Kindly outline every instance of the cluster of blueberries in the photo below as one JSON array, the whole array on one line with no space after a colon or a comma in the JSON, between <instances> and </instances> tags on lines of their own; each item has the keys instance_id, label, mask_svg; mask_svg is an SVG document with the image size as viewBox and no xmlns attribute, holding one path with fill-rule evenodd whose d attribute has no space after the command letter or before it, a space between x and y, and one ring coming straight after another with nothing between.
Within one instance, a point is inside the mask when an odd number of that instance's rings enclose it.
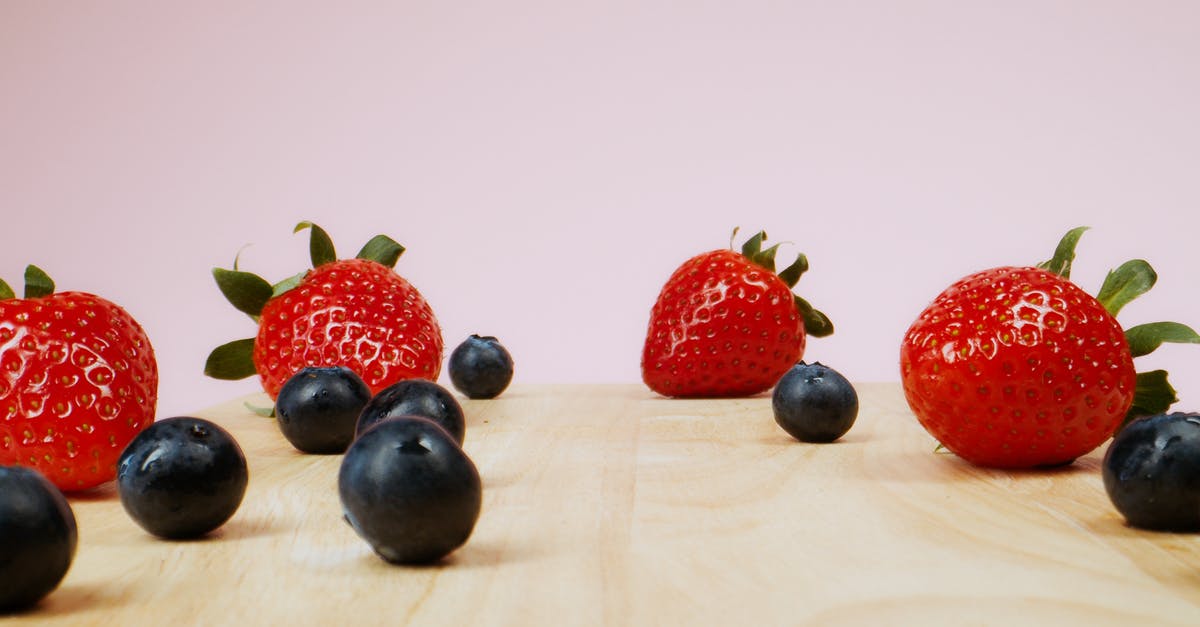
<instances>
[{"instance_id":1,"label":"cluster of blueberries","mask_svg":"<svg viewBox=\"0 0 1200 627\"><path fill-rule=\"evenodd\" d=\"M345 519L383 559L395 563L426 563L440 559L466 542L480 514L482 487L477 469L461 448L465 433L464 411L449 391L433 382L419 379L403 380L373 395L359 376L345 367L304 368L285 383L276 399L275 416L285 438L302 453L344 454L337 481ZM117 467L117 490L124 509L145 531L167 540L201 537L225 524L240 507L249 480L245 455L231 434L213 422L192 416L159 420L138 434L122 452ZM0 564L0 612L30 607L58 586L73 560L78 542L76 520L68 502L58 489L34 469L0 466L0 536L7 546ZM448 369L453 386L470 399L495 398L509 385L514 371L511 355L495 338L472 335L451 354Z\"/></svg>"}]
</instances>

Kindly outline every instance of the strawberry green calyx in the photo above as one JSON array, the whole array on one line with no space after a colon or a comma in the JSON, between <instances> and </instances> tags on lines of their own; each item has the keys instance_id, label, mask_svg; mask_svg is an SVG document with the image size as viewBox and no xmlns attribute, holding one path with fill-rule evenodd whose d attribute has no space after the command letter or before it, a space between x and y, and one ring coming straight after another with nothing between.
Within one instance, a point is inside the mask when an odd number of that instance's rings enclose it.
<instances>
[{"instance_id":1,"label":"strawberry green calyx","mask_svg":"<svg viewBox=\"0 0 1200 627\"><path fill-rule=\"evenodd\" d=\"M336 261L338 258L331 238L322 228L309 221L304 221L297 224L293 232L298 233L303 230L307 229L311 232L309 248L313 268ZM381 234L374 237L366 243L355 257L359 259L368 259L377 262L390 268L394 267L405 248L390 237Z\"/></svg>"},{"instance_id":2,"label":"strawberry green calyx","mask_svg":"<svg viewBox=\"0 0 1200 627\"><path fill-rule=\"evenodd\" d=\"M1118 431L1135 418L1166 412L1171 405L1178 401L1177 393L1168 380L1168 373L1162 369L1137 373L1133 404L1119 427Z\"/></svg>"},{"instance_id":3,"label":"strawberry green calyx","mask_svg":"<svg viewBox=\"0 0 1200 627\"><path fill-rule=\"evenodd\" d=\"M55 290L55 285L52 279L42 270L36 266L32 265L28 265L24 274L25 282L25 298L38 298L52 295Z\"/></svg>"},{"instance_id":4,"label":"strawberry green calyx","mask_svg":"<svg viewBox=\"0 0 1200 627\"><path fill-rule=\"evenodd\" d=\"M764 250L762 246L767 237L765 231L759 231L744 243L741 248L741 254L757 265L775 274L790 288L794 288L800 278L809 268L807 257L800 252L794 262L781 271L776 270L775 257L780 244L776 244ZM814 337L826 337L832 334L834 330L833 324L825 314L817 310L802 297L793 294L795 306L801 314L807 334ZM735 228L731 237L731 247L738 230Z\"/></svg>"},{"instance_id":5,"label":"strawberry green calyx","mask_svg":"<svg viewBox=\"0 0 1200 627\"><path fill-rule=\"evenodd\" d=\"M1188 326L1174 322L1158 322L1139 325L1129 328L1125 333L1133 357L1140 357L1151 353L1165 342L1182 343L1200 343L1200 335Z\"/></svg>"},{"instance_id":6,"label":"strawberry green calyx","mask_svg":"<svg viewBox=\"0 0 1200 627\"><path fill-rule=\"evenodd\" d=\"M238 310L248 315L257 322L258 318L267 302L273 295L273 286L258 275L248 272L215 268L211 271L219 289L229 302Z\"/></svg>"},{"instance_id":7,"label":"strawberry green calyx","mask_svg":"<svg viewBox=\"0 0 1200 627\"><path fill-rule=\"evenodd\" d=\"M1073 261L1076 255L1075 250L1077 244L1082 235L1089 227L1084 226L1073 229L1067 232L1060 241L1051 260L1040 263L1035 267L1049 271L1065 279L1069 279Z\"/></svg>"},{"instance_id":8,"label":"strawberry green calyx","mask_svg":"<svg viewBox=\"0 0 1200 627\"><path fill-rule=\"evenodd\" d=\"M1135 299L1149 291L1157 281L1157 274L1148 262L1139 259L1126 262L1108 273L1096 297L1110 314L1117 316L1123 307Z\"/></svg>"},{"instance_id":9,"label":"strawberry green calyx","mask_svg":"<svg viewBox=\"0 0 1200 627\"><path fill-rule=\"evenodd\" d=\"M28 299L46 297L55 293L55 283L43 270L32 264L26 267L24 274L24 287L23 298ZM12 299L16 298L16 293L8 283L0 279L0 300Z\"/></svg>"},{"instance_id":10,"label":"strawberry green calyx","mask_svg":"<svg viewBox=\"0 0 1200 627\"><path fill-rule=\"evenodd\" d=\"M305 229L309 229L311 234L309 248L312 267L316 268L324 264L333 262L337 260L336 252L331 238L322 228L309 221L302 221L294 228L293 233L298 233Z\"/></svg>"},{"instance_id":11,"label":"strawberry green calyx","mask_svg":"<svg viewBox=\"0 0 1200 627\"><path fill-rule=\"evenodd\" d=\"M232 269L214 268L212 274L217 286L231 305L248 316L257 324L267 303L299 285L311 270L306 270L273 284L256 274L239 269L239 258L235 258ZM226 343L213 350L207 358L204 371L207 376L225 380L244 379L257 373L252 358L255 338L246 338ZM315 268L338 260L334 244L326 231L311 221L303 221L294 226L293 233L309 230L309 250L312 267ZM374 261L390 268L394 267L405 248L387 235L377 235L369 240L355 258Z\"/></svg>"},{"instance_id":12,"label":"strawberry green calyx","mask_svg":"<svg viewBox=\"0 0 1200 627\"><path fill-rule=\"evenodd\" d=\"M1157 281L1157 273L1146 260L1137 259L1126 262L1108 273L1096 297L1097 301L1115 318L1125 306L1151 289ZM1139 417L1164 412L1178 400L1176 391L1169 382L1166 370L1156 370L1148 372L1138 373L1133 403L1118 431L1132 420ZM1175 322L1155 322L1135 326L1125 330L1125 335L1132 357L1137 358L1149 354L1166 342L1200 344L1200 334L1186 325ZM1068 280L1077 242L1087 227L1078 227L1068 232L1059 243L1052 259L1037 265Z\"/></svg>"},{"instance_id":13,"label":"strawberry green calyx","mask_svg":"<svg viewBox=\"0 0 1200 627\"><path fill-rule=\"evenodd\" d=\"M255 338L247 338L226 343L214 349L207 358L204 373L210 377L223 380L239 380L253 376L257 372L252 359Z\"/></svg>"}]
</instances>

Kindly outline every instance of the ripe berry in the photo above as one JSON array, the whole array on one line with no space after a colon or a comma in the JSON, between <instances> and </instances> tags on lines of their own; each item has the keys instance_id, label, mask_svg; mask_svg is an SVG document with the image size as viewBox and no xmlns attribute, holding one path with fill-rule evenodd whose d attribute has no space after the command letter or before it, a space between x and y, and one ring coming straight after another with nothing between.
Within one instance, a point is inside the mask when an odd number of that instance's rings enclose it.
<instances>
[{"instance_id":1,"label":"ripe berry","mask_svg":"<svg viewBox=\"0 0 1200 627\"><path fill-rule=\"evenodd\" d=\"M360 413L371 397L370 389L357 374L345 367L306 367L284 383L276 400L276 418L282 433L293 446L305 453L323 454L342 453L354 439L356 426Z\"/></svg>"},{"instance_id":2,"label":"ripe berry","mask_svg":"<svg viewBox=\"0 0 1200 627\"><path fill-rule=\"evenodd\" d=\"M1127 420L1164 411L1177 400L1163 370L1137 373L1132 359L1153 351L1164 342L1200 342L1200 335L1184 325L1170 322L1148 323L1124 329L1115 318L1122 307L1154 285L1157 275L1143 259L1127 262L1109 273L1095 298L1069 280L1076 242L1084 229L1078 228L1063 237L1052 259L1035 267L1003 266L971 274L948 287L918 316L905 335L900 352L901 379L907 402L922 426L950 451L973 464L1007 469L1062 465L1099 447Z\"/></svg>"},{"instance_id":3,"label":"ripe berry","mask_svg":"<svg viewBox=\"0 0 1200 627\"><path fill-rule=\"evenodd\" d=\"M75 517L67 501L59 490L36 470L18 466L0 467L0 612L8 612L26 608L36 603L59 585L72 563L77 547L77 529Z\"/></svg>"},{"instance_id":4,"label":"ripe berry","mask_svg":"<svg viewBox=\"0 0 1200 627\"><path fill-rule=\"evenodd\" d=\"M420 379L409 379L392 385L376 394L367 404L362 411L356 426L356 437L360 437L363 433L376 424L389 418L414 415L428 418L446 430L460 446L465 439L465 418L461 407L452 394L441 386L431 381Z\"/></svg>"},{"instance_id":5,"label":"ripe berry","mask_svg":"<svg viewBox=\"0 0 1200 627\"><path fill-rule=\"evenodd\" d=\"M1132 526L1141 528L1180 531L1200 530L1200 413L1170 413L1142 418L1128 424L1113 439L1103 459L1102 474L1106 492L1116 508Z\"/></svg>"},{"instance_id":6,"label":"ripe berry","mask_svg":"<svg viewBox=\"0 0 1200 627\"><path fill-rule=\"evenodd\" d=\"M131 439L154 420L158 381L157 363L148 336L132 316L116 304L98 296L80 292L54 292L54 282L35 266L27 267L25 298L16 298L10 287L0 279L0 464L18 464L34 468L63 491L82 491L114 479L118 455Z\"/></svg>"},{"instance_id":7,"label":"ripe berry","mask_svg":"<svg viewBox=\"0 0 1200 627\"><path fill-rule=\"evenodd\" d=\"M850 429L856 420L858 409L858 399L855 389L847 379L838 372L819 363L809 364L800 362L783 375L773 391L772 404L776 422L793 437L804 442L827 443L838 439Z\"/></svg>"},{"instance_id":8,"label":"ripe berry","mask_svg":"<svg viewBox=\"0 0 1200 627\"><path fill-rule=\"evenodd\" d=\"M311 270L274 284L250 272L217 268L212 272L219 288L234 307L250 316L259 327L256 336L227 343L210 352L204 372L218 379L239 379L258 374L264 390L274 399L285 382L303 367L344 365L357 373L374 392L403 379L422 377L437 380L443 361L443 338L433 310L415 286L392 270L405 248L383 234L370 239L353 259L339 259L330 237L323 229L309 222L301 222L295 231L310 230Z\"/></svg>"},{"instance_id":9,"label":"ripe berry","mask_svg":"<svg viewBox=\"0 0 1200 627\"><path fill-rule=\"evenodd\" d=\"M456 389L471 399L487 399L494 398L504 391L512 380L514 367L511 355L495 337L487 336L471 335L451 353L448 365L449 374L452 383Z\"/></svg>"},{"instance_id":10,"label":"ripe berry","mask_svg":"<svg viewBox=\"0 0 1200 627\"><path fill-rule=\"evenodd\" d=\"M828 318L791 290L808 268L807 258L801 253L792 264L777 273L775 259L778 245L762 250L765 233L761 231L749 239L738 252L731 250L714 250L692 257L675 270L665 283L651 311L642 355L641 370L644 383L657 393L672 397L727 397L750 396L767 390L803 356L808 336L823 337L834 331Z\"/></svg>"},{"instance_id":11,"label":"ripe berry","mask_svg":"<svg viewBox=\"0 0 1200 627\"><path fill-rule=\"evenodd\" d=\"M393 563L427 563L440 559L465 543L472 532L481 510L482 484L474 464L444 429L427 419L419 417L400 417L381 422L358 438L345 453L338 477L338 487L346 521L383 559Z\"/></svg>"},{"instance_id":12,"label":"ripe berry","mask_svg":"<svg viewBox=\"0 0 1200 627\"><path fill-rule=\"evenodd\" d=\"M132 519L151 534L168 539L181 539L201 536L221 526L235 513L243 498L248 480L247 466L243 452L231 435L218 425L200 418L178 417L156 422L137 436L122 453L118 467L117 485L122 504Z\"/></svg>"}]
</instances>

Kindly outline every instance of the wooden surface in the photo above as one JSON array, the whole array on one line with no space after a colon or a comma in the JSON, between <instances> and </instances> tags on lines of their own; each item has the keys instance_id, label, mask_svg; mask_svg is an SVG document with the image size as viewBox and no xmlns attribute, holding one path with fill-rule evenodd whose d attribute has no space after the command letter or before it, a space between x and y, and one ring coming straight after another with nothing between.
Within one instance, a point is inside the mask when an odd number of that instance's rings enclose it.
<instances>
[{"instance_id":1,"label":"wooden surface","mask_svg":"<svg viewBox=\"0 0 1200 627\"><path fill-rule=\"evenodd\" d=\"M1097 452L1062 470L1017 473L980 470L940 452L908 412L897 384L860 384L861 411L855 428L839 443L812 446L793 441L773 423L769 397L714 401L666 400L639 386L529 386L512 388L499 400L463 402L469 419L465 449L477 464L484 482L483 513L470 542L437 567L398 567L384 563L343 523L335 487L339 456L304 456L291 449L272 422L242 408L242 400L265 404L265 397L251 396L198 413L230 428L248 454L251 478L246 498L236 516L210 539L180 543L155 540L127 518L112 489L71 500L81 529L78 556L62 586L32 612L8 621L35 624L149 624L706 625L979 624L1200 625L1200 536L1142 532L1126 527L1103 493Z\"/></svg>"}]
</instances>

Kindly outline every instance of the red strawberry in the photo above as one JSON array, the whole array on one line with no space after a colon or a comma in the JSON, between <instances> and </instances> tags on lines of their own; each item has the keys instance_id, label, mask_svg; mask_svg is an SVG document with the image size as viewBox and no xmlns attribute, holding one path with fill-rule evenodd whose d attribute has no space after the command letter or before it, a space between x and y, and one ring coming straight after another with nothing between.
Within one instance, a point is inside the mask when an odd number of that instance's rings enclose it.
<instances>
[{"instance_id":1,"label":"red strawberry","mask_svg":"<svg viewBox=\"0 0 1200 627\"><path fill-rule=\"evenodd\" d=\"M650 389L669 397L725 397L754 395L772 387L803 355L807 334L820 337L833 332L831 321L790 290L808 268L806 257L801 253L794 263L776 275L774 259L778 245L761 250L766 234L761 231L745 243L740 254L731 250L715 250L694 256L677 269L666 282L652 310L642 358L642 377Z\"/></svg>"},{"instance_id":2,"label":"red strawberry","mask_svg":"<svg viewBox=\"0 0 1200 627\"><path fill-rule=\"evenodd\" d=\"M1132 358L1148 353L1164 341L1200 342L1194 331L1177 323L1155 323L1124 330L1114 318L1120 308L1152 286L1156 277L1146 261L1132 261L1110 274L1096 299L1068 280L1075 245L1084 229L1080 227L1065 235L1053 259L1036 267L1000 267L970 275L947 288L911 325L902 343L900 357L902 381L908 403L922 425L948 449L974 464L996 467L1034 467L1067 463L1099 446L1130 417L1162 411L1176 400L1163 371L1136 375Z\"/></svg>"},{"instance_id":3,"label":"red strawberry","mask_svg":"<svg viewBox=\"0 0 1200 627\"><path fill-rule=\"evenodd\" d=\"M157 398L158 372L152 345L140 325L121 307L96 295L79 292L54 293L54 283L36 266L27 267L25 297L17 299L9 286L0 280L0 464L34 467L63 491L85 490L115 478L118 456L135 435L153 422Z\"/></svg>"},{"instance_id":4,"label":"red strawberry","mask_svg":"<svg viewBox=\"0 0 1200 627\"><path fill-rule=\"evenodd\" d=\"M318 226L302 221L295 230L311 229L310 250L314 269L273 286L255 274L235 270L214 269L217 285L235 307L251 316L259 324L258 336L229 343L215 349L206 363L206 374L220 379L239 379L258 373L265 391L274 399L285 382L305 366L346 366L362 377L374 393L402 379L417 378L436 380L440 372L443 348L442 334L431 308L415 287L391 270L405 248L383 235L373 238L354 259L338 260L329 236Z\"/></svg>"}]
</instances>

